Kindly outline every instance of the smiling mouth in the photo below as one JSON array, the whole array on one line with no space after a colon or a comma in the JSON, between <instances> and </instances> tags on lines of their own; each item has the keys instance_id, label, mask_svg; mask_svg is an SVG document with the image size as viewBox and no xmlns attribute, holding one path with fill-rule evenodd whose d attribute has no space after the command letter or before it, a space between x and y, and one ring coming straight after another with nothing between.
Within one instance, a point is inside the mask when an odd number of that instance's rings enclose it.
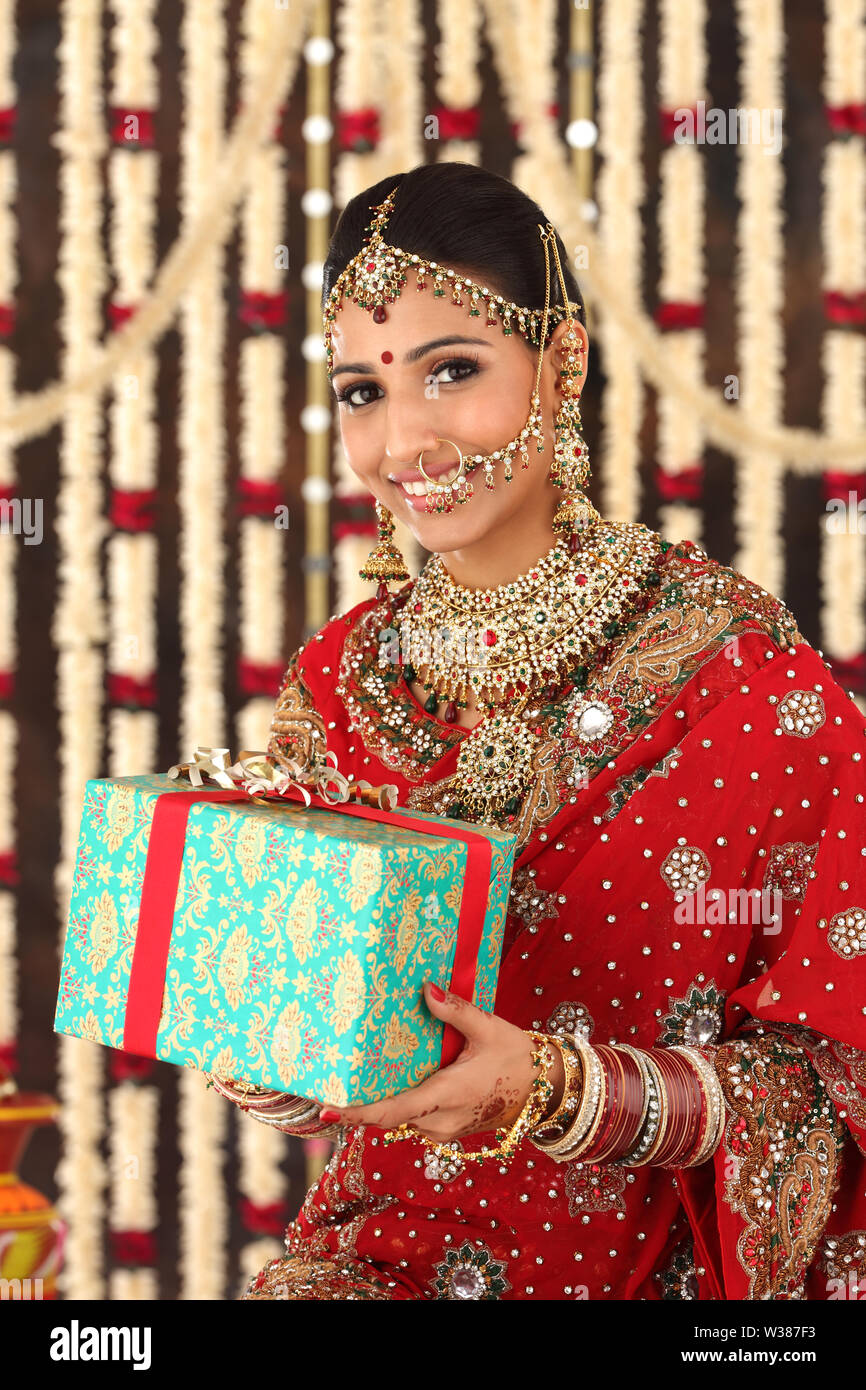
<instances>
[{"instance_id":1,"label":"smiling mouth","mask_svg":"<svg viewBox=\"0 0 866 1390\"><path fill-rule=\"evenodd\" d=\"M432 489L422 478L416 481L400 482L395 479L389 479L393 484L408 495L415 496L424 496ZM451 467L448 471L434 477L432 483L441 486L453 481L457 478L459 471L459 464Z\"/></svg>"}]
</instances>

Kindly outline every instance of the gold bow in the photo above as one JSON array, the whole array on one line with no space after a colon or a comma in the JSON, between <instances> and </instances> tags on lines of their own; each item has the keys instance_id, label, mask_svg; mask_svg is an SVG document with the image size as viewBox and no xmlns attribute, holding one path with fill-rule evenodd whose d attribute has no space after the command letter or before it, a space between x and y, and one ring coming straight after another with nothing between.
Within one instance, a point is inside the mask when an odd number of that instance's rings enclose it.
<instances>
[{"instance_id":1,"label":"gold bow","mask_svg":"<svg viewBox=\"0 0 866 1390\"><path fill-rule=\"evenodd\" d=\"M292 787L299 789L307 808L311 803L311 791L334 806L353 799L366 805L390 811L397 805L399 792L396 784L373 785L364 779L352 783L338 769L336 754L327 751L325 764L309 769L292 759L285 759L282 766L266 751L241 750L235 763L228 764L229 749L198 746L193 752L192 760L173 765L166 774L173 779L184 778L197 788L213 782L227 789L239 788L248 792L251 799L263 804L283 796Z\"/></svg>"}]
</instances>

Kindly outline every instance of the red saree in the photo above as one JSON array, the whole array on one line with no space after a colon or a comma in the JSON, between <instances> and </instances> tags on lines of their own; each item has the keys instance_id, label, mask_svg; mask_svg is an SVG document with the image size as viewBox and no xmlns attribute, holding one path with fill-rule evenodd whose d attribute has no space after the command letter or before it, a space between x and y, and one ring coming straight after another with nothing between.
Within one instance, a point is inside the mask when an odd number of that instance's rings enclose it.
<instances>
[{"instance_id":1,"label":"red saree","mask_svg":"<svg viewBox=\"0 0 866 1390\"><path fill-rule=\"evenodd\" d=\"M522 808L507 825L519 837L495 1011L522 1028L583 1027L590 1039L649 1048L684 1042L708 1046L722 1081L729 1117L715 1158L691 1170L554 1161L524 1141L509 1168L483 1164L441 1173L427 1163L422 1139L383 1146L381 1129L345 1128L327 1168L286 1233L286 1253L252 1279L244 1297L448 1299L819 1299L852 1297L866 1270L866 824L863 766L866 722L779 602L689 543L661 547L657 584L644 592L593 663L538 707L542 739ZM469 733L422 710L397 669L377 667L377 634L394 620L395 594L332 619L289 663L274 715L270 751L295 757L333 751L347 776L398 783L403 804L444 812L458 747ZM597 702L594 718L580 721L589 701ZM494 1140L487 1131L465 1148Z\"/></svg>"}]
</instances>

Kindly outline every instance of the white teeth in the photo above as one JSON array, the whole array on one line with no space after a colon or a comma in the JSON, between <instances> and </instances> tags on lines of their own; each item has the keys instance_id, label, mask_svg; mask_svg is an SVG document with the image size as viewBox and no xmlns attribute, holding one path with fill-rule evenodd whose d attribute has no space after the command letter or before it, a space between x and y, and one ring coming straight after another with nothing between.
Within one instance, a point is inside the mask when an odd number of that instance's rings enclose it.
<instances>
[{"instance_id":1,"label":"white teeth","mask_svg":"<svg viewBox=\"0 0 866 1390\"><path fill-rule=\"evenodd\" d=\"M400 485L413 496L424 496L428 491L428 485L423 481L413 481L409 482L404 482ZM459 470L459 466L453 468L447 473L434 480L437 484L442 485L451 482L458 476Z\"/></svg>"}]
</instances>

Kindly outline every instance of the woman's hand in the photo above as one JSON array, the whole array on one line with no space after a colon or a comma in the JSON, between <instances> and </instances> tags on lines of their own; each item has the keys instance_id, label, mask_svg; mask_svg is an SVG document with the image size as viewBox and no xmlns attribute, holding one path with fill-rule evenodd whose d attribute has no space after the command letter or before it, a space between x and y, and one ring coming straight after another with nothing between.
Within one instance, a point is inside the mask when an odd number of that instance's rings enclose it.
<instances>
[{"instance_id":1,"label":"woman's hand","mask_svg":"<svg viewBox=\"0 0 866 1390\"><path fill-rule=\"evenodd\" d=\"M425 981L425 1001L434 1016L455 1026L467 1040L458 1058L423 1082L388 1099L365 1106L341 1107L326 1106L319 1114L323 1121L350 1125L365 1124L392 1129L409 1122L420 1134L437 1142L446 1142L479 1131L511 1126L524 1107L539 1071L532 1065L533 1041L527 1032L494 1015L487 1014L468 1001ZM559 1051L555 1049L556 1061L549 1075L555 1089L546 1109L550 1114L560 1100L565 1080Z\"/></svg>"}]
</instances>

